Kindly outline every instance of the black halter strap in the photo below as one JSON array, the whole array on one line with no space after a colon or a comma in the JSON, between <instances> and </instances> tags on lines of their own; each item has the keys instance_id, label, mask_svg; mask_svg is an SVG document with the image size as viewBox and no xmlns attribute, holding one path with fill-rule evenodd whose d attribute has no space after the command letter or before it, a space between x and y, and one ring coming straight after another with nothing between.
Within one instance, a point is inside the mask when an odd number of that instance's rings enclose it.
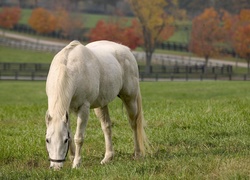
<instances>
[{"instance_id":1,"label":"black halter strap","mask_svg":"<svg viewBox=\"0 0 250 180\"><path fill-rule=\"evenodd\" d=\"M66 158L69 150L69 146L70 144L68 140L68 144L66 152L64 159L53 159L49 158L49 161L59 163L66 161ZM68 131L68 137L70 140L70 134Z\"/></svg>"}]
</instances>

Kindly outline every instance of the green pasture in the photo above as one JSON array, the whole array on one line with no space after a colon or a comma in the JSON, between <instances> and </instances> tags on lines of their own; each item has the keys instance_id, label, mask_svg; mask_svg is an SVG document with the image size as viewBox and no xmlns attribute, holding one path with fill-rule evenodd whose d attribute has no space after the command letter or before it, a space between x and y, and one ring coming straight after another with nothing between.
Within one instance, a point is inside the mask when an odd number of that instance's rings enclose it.
<instances>
[{"instance_id":1,"label":"green pasture","mask_svg":"<svg viewBox=\"0 0 250 180\"><path fill-rule=\"evenodd\" d=\"M0 179L130 179L248 179L250 175L250 139L250 112L249 108L250 96L250 84L246 82L207 81L201 82L145 82L141 83L144 113L147 124L146 132L151 143L152 149L145 158L138 160L132 160L133 146L132 133L128 124L122 104L118 99L110 104L110 112L113 125L113 141L116 154L114 160L108 165L99 165L104 153L104 140L99 122L91 111L82 153L83 161L80 168L72 170L70 160L66 161L63 170L59 171L50 170L45 144L45 126L44 117L47 106L47 101L45 93L45 82L28 82L0 81ZM75 130L75 115L71 115L73 130Z\"/></svg>"},{"instance_id":2,"label":"green pasture","mask_svg":"<svg viewBox=\"0 0 250 180\"><path fill-rule=\"evenodd\" d=\"M52 60L55 54L53 53L43 52L39 52L27 50L20 49L1 46L0 47L0 62L8 62L27 63L50 63Z\"/></svg>"}]
</instances>

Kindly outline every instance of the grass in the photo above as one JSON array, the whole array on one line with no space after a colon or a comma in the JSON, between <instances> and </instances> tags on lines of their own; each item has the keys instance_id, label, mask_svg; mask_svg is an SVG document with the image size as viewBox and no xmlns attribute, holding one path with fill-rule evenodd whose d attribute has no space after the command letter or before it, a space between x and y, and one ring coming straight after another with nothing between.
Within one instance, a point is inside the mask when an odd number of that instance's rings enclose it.
<instances>
[{"instance_id":1,"label":"grass","mask_svg":"<svg viewBox=\"0 0 250 180\"><path fill-rule=\"evenodd\" d=\"M31 63L50 63L52 60L54 56L54 54L52 53L42 52L44 53L34 51L26 50L19 49L13 48L8 47L0 46L0 62L6 62Z\"/></svg>"},{"instance_id":2,"label":"grass","mask_svg":"<svg viewBox=\"0 0 250 180\"><path fill-rule=\"evenodd\" d=\"M205 81L201 82L141 82L141 90L143 98L144 115L148 125L146 131L152 146L152 154L148 154L145 158L137 161L132 160L133 144L132 134L120 101L116 100L110 104L110 112L113 125L113 142L116 153L114 161L104 166L99 165L104 153L104 142L100 124L91 111L82 153L83 157L83 162L80 169L72 170L69 160L65 163L64 169L56 173L48 168L47 154L45 148L44 136L45 129L44 116L46 108L45 82L16 82L0 81L1 92L0 97L0 127L1 133L0 140L0 179L120 179L248 179L250 175L250 158L249 146L250 118L249 104L250 98L249 83L243 82ZM71 115L72 126L75 127L75 116Z\"/></svg>"}]
</instances>

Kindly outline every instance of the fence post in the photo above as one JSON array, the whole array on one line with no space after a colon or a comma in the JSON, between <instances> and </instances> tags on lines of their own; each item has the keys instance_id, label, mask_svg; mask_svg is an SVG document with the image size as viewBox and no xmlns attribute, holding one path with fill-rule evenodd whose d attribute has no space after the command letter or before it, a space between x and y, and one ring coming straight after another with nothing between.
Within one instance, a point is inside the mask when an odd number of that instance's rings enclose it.
<instances>
[{"instance_id":1,"label":"fence post","mask_svg":"<svg viewBox=\"0 0 250 180\"><path fill-rule=\"evenodd\" d=\"M31 75L31 80L34 81L35 76L35 72L32 72Z\"/></svg>"},{"instance_id":2,"label":"fence post","mask_svg":"<svg viewBox=\"0 0 250 180\"><path fill-rule=\"evenodd\" d=\"M166 66L162 65L162 72L165 73L166 73Z\"/></svg>"},{"instance_id":3,"label":"fence post","mask_svg":"<svg viewBox=\"0 0 250 180\"><path fill-rule=\"evenodd\" d=\"M170 77L171 79L172 82L174 80L174 76L172 72Z\"/></svg>"},{"instance_id":4,"label":"fence post","mask_svg":"<svg viewBox=\"0 0 250 180\"><path fill-rule=\"evenodd\" d=\"M224 64L221 68L221 74L224 74Z\"/></svg>"},{"instance_id":5,"label":"fence post","mask_svg":"<svg viewBox=\"0 0 250 180\"><path fill-rule=\"evenodd\" d=\"M142 72L141 77L141 81L144 81L144 76Z\"/></svg>"},{"instance_id":6,"label":"fence post","mask_svg":"<svg viewBox=\"0 0 250 180\"><path fill-rule=\"evenodd\" d=\"M158 80L158 72L155 77L156 79L157 82Z\"/></svg>"},{"instance_id":7,"label":"fence post","mask_svg":"<svg viewBox=\"0 0 250 180\"><path fill-rule=\"evenodd\" d=\"M18 71L16 71L15 74L15 80L18 80Z\"/></svg>"}]
</instances>

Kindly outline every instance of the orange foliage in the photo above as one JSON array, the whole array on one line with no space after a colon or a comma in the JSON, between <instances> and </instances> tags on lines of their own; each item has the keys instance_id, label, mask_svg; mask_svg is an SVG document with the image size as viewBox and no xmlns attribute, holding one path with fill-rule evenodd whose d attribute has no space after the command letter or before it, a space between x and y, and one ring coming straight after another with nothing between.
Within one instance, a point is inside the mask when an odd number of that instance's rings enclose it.
<instances>
[{"instance_id":1,"label":"orange foliage","mask_svg":"<svg viewBox=\"0 0 250 180\"><path fill-rule=\"evenodd\" d=\"M249 59L250 61L250 10L243 9L238 15L230 15L229 13L225 12L224 13L223 19L224 23L223 25L224 31L225 36L226 34L225 42L231 45L232 48L243 58Z\"/></svg>"},{"instance_id":2,"label":"orange foliage","mask_svg":"<svg viewBox=\"0 0 250 180\"><path fill-rule=\"evenodd\" d=\"M30 26L37 32L41 34L45 33L44 34L52 32L56 29L56 19L54 15L50 12L46 10L43 8L37 8L33 10L30 18L29 21Z\"/></svg>"},{"instance_id":3,"label":"orange foliage","mask_svg":"<svg viewBox=\"0 0 250 180\"><path fill-rule=\"evenodd\" d=\"M234 41L234 46L237 53L243 58L247 59L247 61L250 61L250 11L249 9L247 10L241 10L241 11L239 15L239 21L238 28L236 29L233 37Z\"/></svg>"},{"instance_id":4,"label":"orange foliage","mask_svg":"<svg viewBox=\"0 0 250 180\"><path fill-rule=\"evenodd\" d=\"M235 45L235 49L238 54L243 58L246 58L249 62L250 60L250 24L247 25L239 27L236 31L234 35Z\"/></svg>"},{"instance_id":5,"label":"orange foliage","mask_svg":"<svg viewBox=\"0 0 250 180\"><path fill-rule=\"evenodd\" d=\"M17 24L20 18L21 13L21 9L16 7L4 7L0 13L0 27L6 28L9 29L13 28L14 25Z\"/></svg>"},{"instance_id":6,"label":"orange foliage","mask_svg":"<svg viewBox=\"0 0 250 180\"><path fill-rule=\"evenodd\" d=\"M244 9L240 11L239 17L240 23L244 25L244 24L248 24L250 21L250 9Z\"/></svg>"},{"instance_id":7,"label":"orange foliage","mask_svg":"<svg viewBox=\"0 0 250 180\"><path fill-rule=\"evenodd\" d=\"M225 11L224 10L223 14L224 12L223 17L222 19L224 23L223 24L223 28L227 31L231 33L237 29L239 26L246 25L250 23L250 10L244 9L243 11L242 9L239 15L232 15ZM233 34L229 34L231 35Z\"/></svg>"},{"instance_id":8,"label":"orange foliage","mask_svg":"<svg viewBox=\"0 0 250 180\"><path fill-rule=\"evenodd\" d=\"M108 40L124 44L132 49L134 49L142 43L141 37L138 31L137 32L138 22L134 20L132 21L132 25L128 27L124 26L123 26L122 22L124 21L116 22L109 21L111 22L106 22L102 20L100 20L96 25L96 27L91 30L89 35L90 41L103 40Z\"/></svg>"},{"instance_id":9,"label":"orange foliage","mask_svg":"<svg viewBox=\"0 0 250 180\"><path fill-rule=\"evenodd\" d=\"M67 36L74 32L75 29L81 29L83 28L83 24L81 20L79 18L70 16L68 12L65 10L60 8L60 9L57 10L55 14L56 20L56 29L62 32L62 35Z\"/></svg>"},{"instance_id":10,"label":"orange foliage","mask_svg":"<svg viewBox=\"0 0 250 180\"><path fill-rule=\"evenodd\" d=\"M209 8L204 11L201 15L195 18L194 17L192 28L191 40L190 47L191 51L200 56L201 56L205 57L206 63L207 64L209 58L218 54L218 50L219 50L217 46L220 41L222 40L222 36L223 34L220 25L221 21L220 21L218 13L212 8Z\"/></svg>"}]
</instances>

